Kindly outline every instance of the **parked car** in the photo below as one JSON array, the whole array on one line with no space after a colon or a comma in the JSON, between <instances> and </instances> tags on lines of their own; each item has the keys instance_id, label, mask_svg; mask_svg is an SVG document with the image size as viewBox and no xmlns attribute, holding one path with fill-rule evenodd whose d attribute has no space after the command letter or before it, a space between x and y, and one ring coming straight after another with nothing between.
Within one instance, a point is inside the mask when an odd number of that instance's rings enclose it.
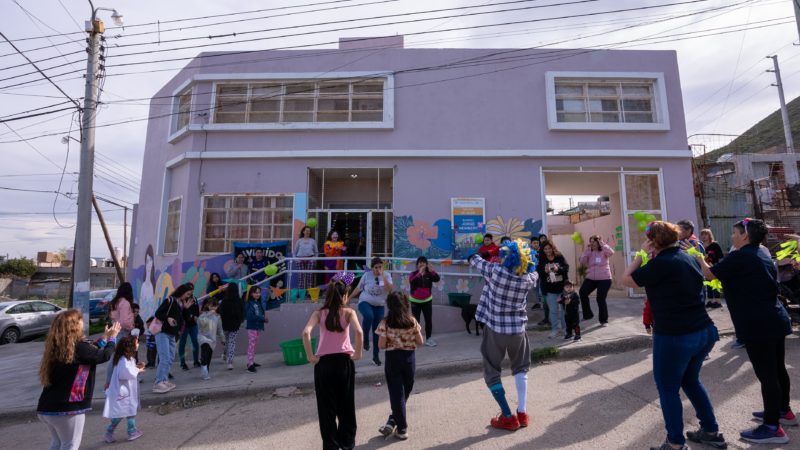
<instances>
[{"instance_id":1,"label":"parked car","mask_svg":"<svg viewBox=\"0 0 800 450\"><path fill-rule=\"evenodd\" d=\"M0 344L14 343L23 338L44 334L48 331L56 314L63 309L49 302L35 300L14 300L0 303Z\"/></svg>"},{"instance_id":2,"label":"parked car","mask_svg":"<svg viewBox=\"0 0 800 450\"><path fill-rule=\"evenodd\" d=\"M90 300L90 305L89 316L91 322L100 321L104 320L108 314L108 310L109 302L103 298L95 298Z\"/></svg>"}]
</instances>

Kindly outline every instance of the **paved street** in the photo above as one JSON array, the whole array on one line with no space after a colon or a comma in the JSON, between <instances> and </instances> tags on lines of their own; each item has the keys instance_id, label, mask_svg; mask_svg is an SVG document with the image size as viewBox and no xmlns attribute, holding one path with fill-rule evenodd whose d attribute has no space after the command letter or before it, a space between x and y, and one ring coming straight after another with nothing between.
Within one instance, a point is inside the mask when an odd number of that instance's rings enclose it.
<instances>
[{"instance_id":1,"label":"paved street","mask_svg":"<svg viewBox=\"0 0 800 450\"><path fill-rule=\"evenodd\" d=\"M664 431L656 391L652 380L650 350L635 350L619 354L539 365L531 371L528 408L532 416L532 426L514 433L498 431L488 428L488 420L498 409L482 382L479 370L438 377L418 379L409 404L410 438L406 443L380 437L376 431L389 412L387 388L364 382L357 383L356 397L359 427L357 443L360 448L416 448L547 449L551 448L592 449L647 448L663 441ZM137 420L145 435L136 442L113 445L130 449L176 448L219 449L277 448L302 449L320 447L313 393L308 392L299 396L281 399L258 395L232 400L212 400L204 405L158 415L152 407L141 412ZM722 429L733 448L750 448L749 444L737 440L738 431L755 425L749 418L750 411L760 408L758 386L743 350L730 350L731 339L725 338L718 344L704 368L703 378L714 402ZM0 427L4 448L44 448L49 438L42 425L33 421ZM82 449L107 448L102 441L103 420L96 412L88 416ZM793 336L787 343L787 359L793 384L800 387L800 371L796 363L800 357L800 340ZM758 448L798 448L800 428L786 430L794 442L782 447L762 446ZM513 405L516 400L511 376L503 380ZM800 406L800 397L796 388L793 394L793 406ZM696 419L687 411L686 422L696 427Z\"/></svg>"}]
</instances>

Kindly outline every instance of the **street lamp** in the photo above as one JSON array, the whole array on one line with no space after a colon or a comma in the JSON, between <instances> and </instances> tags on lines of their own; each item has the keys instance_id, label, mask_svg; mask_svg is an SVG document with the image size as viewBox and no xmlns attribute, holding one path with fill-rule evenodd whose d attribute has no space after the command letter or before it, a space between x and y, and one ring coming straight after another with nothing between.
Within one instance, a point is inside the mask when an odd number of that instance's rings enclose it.
<instances>
[{"instance_id":1,"label":"street lamp","mask_svg":"<svg viewBox=\"0 0 800 450\"><path fill-rule=\"evenodd\" d=\"M91 8L91 21L86 23L85 31L89 34L87 51L88 55L85 86L84 105L82 111L82 133L80 159L80 170L78 184L78 201L72 286L73 294L70 299L72 307L81 310L84 320L84 327L88 329L89 319L90 271L89 263L91 246L91 225L94 169L95 134L95 123L97 110L98 74L102 50L101 45L101 36L105 29L103 22L96 16L100 10L112 12L111 18L117 26L122 26L122 15L114 9L94 6L92 0L88 0ZM71 137L63 137L62 142L66 143Z\"/></svg>"}]
</instances>

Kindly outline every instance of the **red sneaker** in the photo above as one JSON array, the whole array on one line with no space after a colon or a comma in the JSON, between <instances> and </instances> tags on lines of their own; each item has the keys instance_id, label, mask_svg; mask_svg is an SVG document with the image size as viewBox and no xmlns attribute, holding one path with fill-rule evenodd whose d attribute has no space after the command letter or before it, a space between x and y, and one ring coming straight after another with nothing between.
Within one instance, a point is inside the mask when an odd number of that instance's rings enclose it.
<instances>
[{"instance_id":1,"label":"red sneaker","mask_svg":"<svg viewBox=\"0 0 800 450\"><path fill-rule=\"evenodd\" d=\"M518 420L516 415L512 414L511 418L503 416L501 412L497 417L492 418L490 423L492 427L511 431L515 431L520 428L520 424Z\"/></svg>"},{"instance_id":2,"label":"red sneaker","mask_svg":"<svg viewBox=\"0 0 800 450\"><path fill-rule=\"evenodd\" d=\"M517 411L517 416L520 428L521 427L527 427L529 423L529 419L527 413L525 412L521 412Z\"/></svg>"}]
</instances>

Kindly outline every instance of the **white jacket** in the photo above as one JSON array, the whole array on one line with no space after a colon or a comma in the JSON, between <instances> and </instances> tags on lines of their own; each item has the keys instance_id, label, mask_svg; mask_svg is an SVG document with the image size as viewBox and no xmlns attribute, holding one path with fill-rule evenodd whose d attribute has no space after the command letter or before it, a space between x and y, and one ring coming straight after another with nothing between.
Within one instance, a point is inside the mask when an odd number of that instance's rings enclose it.
<instances>
[{"instance_id":1,"label":"white jacket","mask_svg":"<svg viewBox=\"0 0 800 450\"><path fill-rule=\"evenodd\" d=\"M199 345L209 344L212 349L214 348L217 340L224 341L224 333L222 327L221 319L219 315L210 311L205 311L200 316L198 320L199 329L198 340Z\"/></svg>"},{"instance_id":2,"label":"white jacket","mask_svg":"<svg viewBox=\"0 0 800 450\"><path fill-rule=\"evenodd\" d=\"M103 417L108 418L124 418L136 415L139 407L138 384L137 378L139 370L134 359L121 358L117 365L114 368L109 387L106 391L106 398L103 413Z\"/></svg>"}]
</instances>

